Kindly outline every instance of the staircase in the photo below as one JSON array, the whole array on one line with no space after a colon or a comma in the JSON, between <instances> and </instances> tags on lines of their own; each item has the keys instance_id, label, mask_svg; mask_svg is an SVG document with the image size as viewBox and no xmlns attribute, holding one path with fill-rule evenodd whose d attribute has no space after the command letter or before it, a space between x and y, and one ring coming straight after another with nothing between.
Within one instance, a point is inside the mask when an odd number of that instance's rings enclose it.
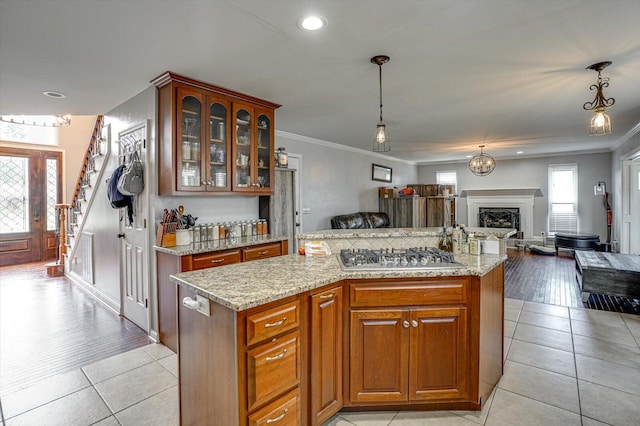
<instances>
[{"instance_id":1,"label":"staircase","mask_svg":"<svg viewBox=\"0 0 640 426\"><path fill-rule=\"evenodd\" d=\"M66 270L69 273L69 264L68 259L74 259L75 254L78 247L82 230L86 219L86 215L95 197L95 189L104 172L103 167L110 155L110 145L106 137L103 132L104 120L103 115L98 115L86 152L74 192L72 201L69 205L69 209L65 226L66 234L67 260L64 261Z\"/></svg>"}]
</instances>

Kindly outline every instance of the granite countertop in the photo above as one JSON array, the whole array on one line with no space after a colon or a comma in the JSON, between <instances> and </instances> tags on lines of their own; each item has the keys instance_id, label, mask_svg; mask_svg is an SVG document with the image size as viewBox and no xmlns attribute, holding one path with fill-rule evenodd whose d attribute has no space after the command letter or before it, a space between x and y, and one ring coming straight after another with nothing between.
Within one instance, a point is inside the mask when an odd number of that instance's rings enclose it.
<instances>
[{"instance_id":1,"label":"granite countertop","mask_svg":"<svg viewBox=\"0 0 640 426\"><path fill-rule=\"evenodd\" d=\"M235 243L229 239L215 240L198 243L192 243L188 245L175 246L171 247L163 247L154 245L153 248L157 251L177 256L182 256L217 251L263 244L273 242L280 242L288 239L287 237L279 236L263 235L265 236L253 236L236 238Z\"/></svg>"},{"instance_id":2,"label":"granite countertop","mask_svg":"<svg viewBox=\"0 0 640 426\"><path fill-rule=\"evenodd\" d=\"M436 237L440 235L442 231L442 227L424 227L422 228L389 228L345 229L334 229L311 232L297 235L297 239L311 240L334 239L373 238L382 238L411 237L429 236ZM516 234L516 229L498 228L470 227L465 227L466 233L472 233L477 237L483 237L494 236L500 239L504 239Z\"/></svg>"},{"instance_id":3,"label":"granite countertop","mask_svg":"<svg viewBox=\"0 0 640 426\"><path fill-rule=\"evenodd\" d=\"M456 261L466 266L456 269L439 269L419 271L401 271L349 272L341 270L336 254L325 257L314 257L292 254L266 259L170 275L172 281L235 311L241 311L316 288L348 278L384 278L461 276L471 275L482 276L504 261L507 256L499 255L486 255L478 256L463 254L454 256Z\"/></svg>"}]
</instances>

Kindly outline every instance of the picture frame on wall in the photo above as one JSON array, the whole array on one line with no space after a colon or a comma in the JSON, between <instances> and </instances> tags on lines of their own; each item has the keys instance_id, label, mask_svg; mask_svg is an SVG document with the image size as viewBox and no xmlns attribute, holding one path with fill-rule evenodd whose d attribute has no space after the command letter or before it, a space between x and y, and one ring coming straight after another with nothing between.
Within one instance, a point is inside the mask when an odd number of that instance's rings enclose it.
<instances>
[{"instance_id":1,"label":"picture frame on wall","mask_svg":"<svg viewBox=\"0 0 640 426\"><path fill-rule=\"evenodd\" d=\"M373 163L372 166L372 180L377 181L391 183L392 181L392 168Z\"/></svg>"}]
</instances>

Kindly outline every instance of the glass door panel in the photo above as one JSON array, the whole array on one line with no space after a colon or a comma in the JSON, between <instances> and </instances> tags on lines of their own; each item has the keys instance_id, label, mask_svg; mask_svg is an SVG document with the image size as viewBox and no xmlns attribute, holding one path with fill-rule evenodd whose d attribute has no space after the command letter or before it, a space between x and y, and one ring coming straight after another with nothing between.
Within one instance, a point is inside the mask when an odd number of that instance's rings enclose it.
<instances>
[{"instance_id":1,"label":"glass door panel","mask_svg":"<svg viewBox=\"0 0 640 426\"><path fill-rule=\"evenodd\" d=\"M252 158L251 141L252 143L252 132L251 113L245 109L240 109L236 112L235 121L236 130L235 135L235 187L240 188L250 188L252 184L251 170Z\"/></svg>"},{"instance_id":2,"label":"glass door panel","mask_svg":"<svg viewBox=\"0 0 640 426\"><path fill-rule=\"evenodd\" d=\"M209 172L210 174L208 182L211 187L215 188L228 190L229 186L227 161L228 159L228 142L227 137L228 131L227 114L228 110L226 106L220 103L213 103L210 105L209 118L210 127L209 134Z\"/></svg>"},{"instance_id":3,"label":"glass door panel","mask_svg":"<svg viewBox=\"0 0 640 426\"><path fill-rule=\"evenodd\" d=\"M190 95L181 98L180 113L180 122L179 131L180 145L178 149L180 161L178 162L179 174L179 185L185 188L199 188L201 185L201 150L202 145L201 128L202 104L199 99Z\"/></svg>"},{"instance_id":4,"label":"glass door panel","mask_svg":"<svg viewBox=\"0 0 640 426\"><path fill-rule=\"evenodd\" d=\"M271 120L269 116L262 114L258 115L258 132L257 155L258 162L257 165L257 174L258 178L257 183L259 188L269 188L271 185L271 164L273 160L272 150L271 129Z\"/></svg>"}]
</instances>

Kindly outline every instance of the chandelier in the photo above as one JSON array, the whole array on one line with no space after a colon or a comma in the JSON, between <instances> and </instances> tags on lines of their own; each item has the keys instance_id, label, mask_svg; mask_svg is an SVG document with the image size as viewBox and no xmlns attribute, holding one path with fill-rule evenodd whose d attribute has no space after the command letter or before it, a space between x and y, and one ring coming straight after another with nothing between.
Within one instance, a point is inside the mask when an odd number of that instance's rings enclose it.
<instances>
[{"instance_id":1,"label":"chandelier","mask_svg":"<svg viewBox=\"0 0 640 426\"><path fill-rule=\"evenodd\" d=\"M65 127L70 125L71 121L71 115L42 116L30 115L8 115L6 116L0 116L0 121L18 125L42 126L45 127Z\"/></svg>"},{"instance_id":2,"label":"chandelier","mask_svg":"<svg viewBox=\"0 0 640 426\"><path fill-rule=\"evenodd\" d=\"M611 60L590 65L587 69L597 71L598 73L598 78L596 83L590 86L590 90L596 90L596 94L594 100L583 105L583 109L595 111L591 121L589 135L605 135L611 133L611 126L610 117L605 113L606 108L613 106L615 102L615 98L606 98L603 93L603 88L609 87L609 78L601 78L601 70L612 64Z\"/></svg>"},{"instance_id":3,"label":"chandelier","mask_svg":"<svg viewBox=\"0 0 640 426\"><path fill-rule=\"evenodd\" d=\"M382 109L383 105L382 100L382 65L388 62L390 58L384 55L378 55L371 58L371 62L379 66L379 86L380 108L380 116L373 142L373 151L378 152L386 152L390 151L390 137L383 120L383 116Z\"/></svg>"},{"instance_id":4,"label":"chandelier","mask_svg":"<svg viewBox=\"0 0 640 426\"><path fill-rule=\"evenodd\" d=\"M492 156L483 152L484 145L480 145L479 147L481 150L480 154L475 155L469 162L469 168L472 173L478 176L484 176L489 174L495 169L496 163Z\"/></svg>"}]
</instances>

